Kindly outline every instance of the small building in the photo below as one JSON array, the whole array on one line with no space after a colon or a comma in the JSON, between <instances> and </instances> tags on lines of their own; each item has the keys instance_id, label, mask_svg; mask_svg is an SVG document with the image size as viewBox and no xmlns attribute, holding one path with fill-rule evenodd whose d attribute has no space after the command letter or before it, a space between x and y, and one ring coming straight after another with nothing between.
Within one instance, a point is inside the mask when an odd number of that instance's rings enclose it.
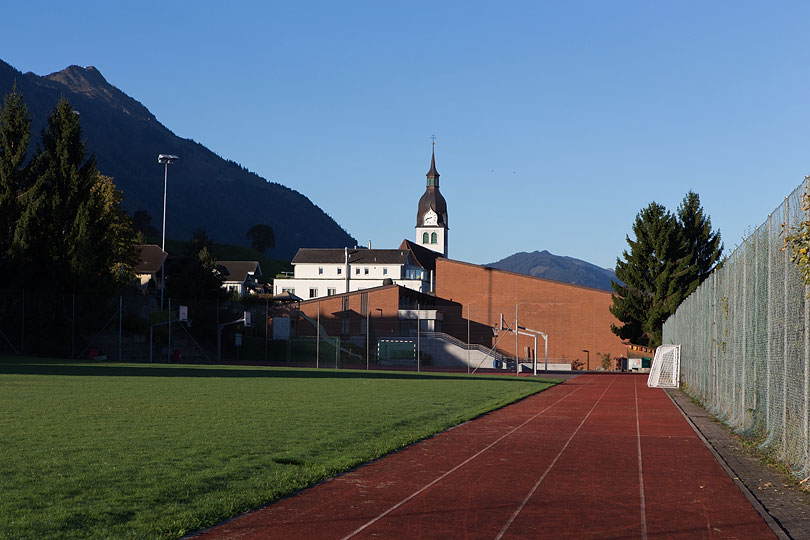
<instances>
[{"instance_id":1,"label":"small building","mask_svg":"<svg viewBox=\"0 0 810 540\"><path fill-rule=\"evenodd\" d=\"M262 276L260 265L258 261L217 261L216 266L217 271L224 279L222 287L230 293L239 297L260 292L261 285L257 279Z\"/></svg>"},{"instance_id":2,"label":"small building","mask_svg":"<svg viewBox=\"0 0 810 540\"><path fill-rule=\"evenodd\" d=\"M147 289L151 281L155 287L161 275L162 266L165 262L168 256L159 246L152 244L136 245L139 255L139 259L135 268L135 272L138 280L138 286L143 289Z\"/></svg>"}]
</instances>

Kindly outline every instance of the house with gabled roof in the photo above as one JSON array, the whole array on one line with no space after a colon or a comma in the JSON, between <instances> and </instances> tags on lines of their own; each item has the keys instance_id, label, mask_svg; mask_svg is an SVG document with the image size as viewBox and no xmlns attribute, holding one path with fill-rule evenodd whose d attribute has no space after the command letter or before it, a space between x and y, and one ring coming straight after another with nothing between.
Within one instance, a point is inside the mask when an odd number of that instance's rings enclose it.
<instances>
[{"instance_id":1,"label":"house with gabled roof","mask_svg":"<svg viewBox=\"0 0 810 540\"><path fill-rule=\"evenodd\" d=\"M157 284L160 277L162 267L168 257L167 253L162 250L160 246L153 244L144 244L136 246L139 254L138 262L135 267L135 271L138 281L138 286L145 289L149 286L150 280L153 284Z\"/></svg>"},{"instance_id":2,"label":"house with gabled roof","mask_svg":"<svg viewBox=\"0 0 810 540\"><path fill-rule=\"evenodd\" d=\"M256 293L259 285L258 278L262 276L260 265L258 261L217 261L216 266L216 270L223 278L223 282L222 287L231 294L241 297L250 294Z\"/></svg>"},{"instance_id":3,"label":"house with gabled roof","mask_svg":"<svg viewBox=\"0 0 810 540\"><path fill-rule=\"evenodd\" d=\"M293 278L278 278L274 280L273 291L276 296L285 292L307 299L336 295L391 284L397 284L422 293L430 293L432 273L430 268L425 266L410 247L403 244L400 249L334 248L300 248L291 262L294 269Z\"/></svg>"}]
</instances>

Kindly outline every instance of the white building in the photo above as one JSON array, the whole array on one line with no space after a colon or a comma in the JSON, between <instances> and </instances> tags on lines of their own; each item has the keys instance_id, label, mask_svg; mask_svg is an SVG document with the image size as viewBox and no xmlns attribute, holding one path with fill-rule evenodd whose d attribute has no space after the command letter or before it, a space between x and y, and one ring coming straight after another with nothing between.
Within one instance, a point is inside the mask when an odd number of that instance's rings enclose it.
<instances>
[{"instance_id":1,"label":"white building","mask_svg":"<svg viewBox=\"0 0 810 540\"><path fill-rule=\"evenodd\" d=\"M301 248L292 260L294 271L292 278L278 278L274 280L273 292L276 296L287 291L305 300L360 290L388 284L395 284L424 293L433 292L435 261L437 257L448 257L448 225L446 201L439 191L439 176L435 164L435 153L432 152L430 169L427 174L426 189L418 204L415 242L404 240L398 249L332 248L319 249Z\"/></svg>"},{"instance_id":2,"label":"white building","mask_svg":"<svg viewBox=\"0 0 810 540\"><path fill-rule=\"evenodd\" d=\"M223 278L223 282L222 287L231 294L242 297L250 293L255 293L257 285L257 279L263 275L258 261L216 261L216 270Z\"/></svg>"},{"instance_id":3,"label":"white building","mask_svg":"<svg viewBox=\"0 0 810 540\"><path fill-rule=\"evenodd\" d=\"M431 270L423 265L410 248L403 242L403 249L387 249L343 248L323 249L301 248L292 260L294 278L278 278L274 280L273 292L277 295L287 291L304 299L316 298L376 287L386 284L397 284L424 293L431 292Z\"/></svg>"}]
</instances>

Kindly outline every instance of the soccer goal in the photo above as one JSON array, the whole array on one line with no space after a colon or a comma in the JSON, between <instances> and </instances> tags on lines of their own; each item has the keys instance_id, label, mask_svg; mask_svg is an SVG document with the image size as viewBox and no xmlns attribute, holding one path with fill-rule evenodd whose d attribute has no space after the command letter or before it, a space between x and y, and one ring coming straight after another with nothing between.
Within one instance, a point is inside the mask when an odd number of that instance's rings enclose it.
<instances>
[{"instance_id":1,"label":"soccer goal","mask_svg":"<svg viewBox=\"0 0 810 540\"><path fill-rule=\"evenodd\" d=\"M647 383L648 387L667 388L678 388L679 384L680 356L681 345L661 345L656 350Z\"/></svg>"}]
</instances>

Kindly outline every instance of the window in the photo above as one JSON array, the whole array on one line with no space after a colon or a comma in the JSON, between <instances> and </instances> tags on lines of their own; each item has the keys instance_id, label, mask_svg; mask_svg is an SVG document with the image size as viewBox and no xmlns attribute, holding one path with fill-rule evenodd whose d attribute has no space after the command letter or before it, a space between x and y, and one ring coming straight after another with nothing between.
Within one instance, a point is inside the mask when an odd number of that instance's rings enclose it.
<instances>
[{"instance_id":1,"label":"window","mask_svg":"<svg viewBox=\"0 0 810 540\"><path fill-rule=\"evenodd\" d=\"M387 275L388 274L388 270L387 268L383 268L383 275Z\"/></svg>"},{"instance_id":2,"label":"window","mask_svg":"<svg viewBox=\"0 0 810 540\"><path fill-rule=\"evenodd\" d=\"M429 236L428 232L424 232L423 235L422 240L424 244L430 243L429 242Z\"/></svg>"},{"instance_id":3,"label":"window","mask_svg":"<svg viewBox=\"0 0 810 540\"><path fill-rule=\"evenodd\" d=\"M318 274L321 275L323 274L323 267L319 267L318 270Z\"/></svg>"},{"instance_id":4,"label":"window","mask_svg":"<svg viewBox=\"0 0 810 540\"><path fill-rule=\"evenodd\" d=\"M327 296L331 296L336 294L336 288L328 288L327 291Z\"/></svg>"},{"instance_id":5,"label":"window","mask_svg":"<svg viewBox=\"0 0 810 540\"><path fill-rule=\"evenodd\" d=\"M314 298L317 297L318 293L318 289L316 288L310 288L309 291L309 296L310 298Z\"/></svg>"},{"instance_id":6,"label":"window","mask_svg":"<svg viewBox=\"0 0 810 540\"><path fill-rule=\"evenodd\" d=\"M337 270L337 275L341 275L342 273L342 268L338 267Z\"/></svg>"},{"instance_id":7,"label":"window","mask_svg":"<svg viewBox=\"0 0 810 540\"><path fill-rule=\"evenodd\" d=\"M437 234L438 233L434 232L432 233L431 234L431 244L436 244L437 242Z\"/></svg>"},{"instance_id":8,"label":"window","mask_svg":"<svg viewBox=\"0 0 810 540\"><path fill-rule=\"evenodd\" d=\"M360 267L356 268L356 275L359 275L360 273L360 268L358 268Z\"/></svg>"},{"instance_id":9,"label":"window","mask_svg":"<svg viewBox=\"0 0 810 540\"><path fill-rule=\"evenodd\" d=\"M369 275L369 268L367 267L365 268L364 269L364 275Z\"/></svg>"},{"instance_id":10,"label":"window","mask_svg":"<svg viewBox=\"0 0 810 540\"><path fill-rule=\"evenodd\" d=\"M295 293L295 289L293 288L282 288L282 293L284 293L286 292L292 295L296 294Z\"/></svg>"}]
</instances>

